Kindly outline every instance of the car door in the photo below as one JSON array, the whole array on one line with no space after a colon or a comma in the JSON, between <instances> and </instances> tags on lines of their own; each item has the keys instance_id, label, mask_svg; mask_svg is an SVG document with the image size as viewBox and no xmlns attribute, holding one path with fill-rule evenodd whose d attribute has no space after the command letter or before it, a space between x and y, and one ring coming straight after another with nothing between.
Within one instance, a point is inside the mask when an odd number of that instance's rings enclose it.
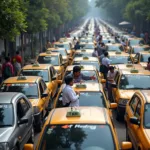
<instances>
[{"instance_id":1,"label":"car door","mask_svg":"<svg viewBox=\"0 0 150 150\"><path fill-rule=\"evenodd\" d=\"M130 122L130 118L135 116L135 112L137 107L138 101L139 103L139 98L137 96L133 96L129 104L129 106L127 110L126 111L126 115L125 113L126 117L127 128L128 134L133 144L136 143L135 129L138 129L135 127L137 126L131 123Z\"/></svg>"},{"instance_id":2,"label":"car door","mask_svg":"<svg viewBox=\"0 0 150 150\"><path fill-rule=\"evenodd\" d=\"M134 139L133 137L134 140L134 144L133 142L135 149L138 149L138 147L141 142L140 140L141 136L141 130L142 132L141 127L143 125L139 124L141 125L133 125L133 130L132 128ZM142 103L140 98L138 97L135 98L139 99L135 110L134 115L136 117L141 121L143 116L142 115Z\"/></svg>"},{"instance_id":3,"label":"car door","mask_svg":"<svg viewBox=\"0 0 150 150\"><path fill-rule=\"evenodd\" d=\"M52 92L52 96L53 98L56 94L58 86L57 79L57 74L54 68L54 67L51 66L49 72L50 70L50 79L52 84L51 85Z\"/></svg>"},{"instance_id":4,"label":"car door","mask_svg":"<svg viewBox=\"0 0 150 150\"><path fill-rule=\"evenodd\" d=\"M18 138L20 142L20 146L23 147L26 142L27 144L28 139L29 141L30 134L29 134L32 129L33 122L32 118L33 120L32 115L32 109L24 97L23 97L19 98L19 99L17 103L16 110L17 108L17 124L18 122L17 128ZM19 124L19 122L20 122L25 119L28 119L28 122L27 123Z\"/></svg>"},{"instance_id":5,"label":"car door","mask_svg":"<svg viewBox=\"0 0 150 150\"><path fill-rule=\"evenodd\" d=\"M39 93L40 97L39 104L38 104L40 108L43 112L43 117L44 117L46 113L46 109L48 105L47 102L48 104L48 100L47 99L49 98L45 97L43 97L41 96L45 93L46 95L46 91L44 89L44 85L42 84L42 80L40 80L38 84L39 84L39 89L40 95ZM47 90L47 85L46 88Z\"/></svg>"}]
</instances>

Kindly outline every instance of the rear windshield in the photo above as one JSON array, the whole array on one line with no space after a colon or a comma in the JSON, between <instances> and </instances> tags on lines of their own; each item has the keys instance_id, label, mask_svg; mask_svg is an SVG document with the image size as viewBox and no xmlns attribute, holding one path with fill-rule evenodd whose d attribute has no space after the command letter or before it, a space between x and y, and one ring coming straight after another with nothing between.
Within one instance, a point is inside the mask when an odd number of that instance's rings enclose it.
<instances>
[{"instance_id":1,"label":"rear windshield","mask_svg":"<svg viewBox=\"0 0 150 150\"><path fill-rule=\"evenodd\" d=\"M92 124L74 124L66 125L68 124L65 124L61 125L50 125L46 127L44 132L43 137L40 143L41 143L38 149L41 150L114 150L116 149L115 145L114 140L110 126L106 124L103 125L103 124L96 125Z\"/></svg>"}]
</instances>

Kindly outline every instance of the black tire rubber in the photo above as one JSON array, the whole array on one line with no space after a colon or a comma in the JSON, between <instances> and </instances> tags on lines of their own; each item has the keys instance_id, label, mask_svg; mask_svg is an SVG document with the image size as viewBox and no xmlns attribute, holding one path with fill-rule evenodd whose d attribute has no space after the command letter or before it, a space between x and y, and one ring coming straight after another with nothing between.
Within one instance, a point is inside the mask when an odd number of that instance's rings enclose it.
<instances>
[{"instance_id":1,"label":"black tire rubber","mask_svg":"<svg viewBox=\"0 0 150 150\"><path fill-rule=\"evenodd\" d=\"M39 124L37 124L35 128L37 132L41 132L41 131L43 127L43 114L41 113Z\"/></svg>"}]
</instances>

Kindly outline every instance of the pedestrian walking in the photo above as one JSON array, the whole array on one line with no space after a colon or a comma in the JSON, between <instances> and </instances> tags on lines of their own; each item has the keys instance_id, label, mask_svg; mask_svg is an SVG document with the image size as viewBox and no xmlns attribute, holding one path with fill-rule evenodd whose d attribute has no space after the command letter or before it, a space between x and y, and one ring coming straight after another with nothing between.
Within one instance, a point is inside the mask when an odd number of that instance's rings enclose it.
<instances>
[{"instance_id":1,"label":"pedestrian walking","mask_svg":"<svg viewBox=\"0 0 150 150\"><path fill-rule=\"evenodd\" d=\"M4 80L8 78L13 76L14 74L14 69L9 57L7 57L5 58L5 62L2 66L2 75Z\"/></svg>"}]
</instances>

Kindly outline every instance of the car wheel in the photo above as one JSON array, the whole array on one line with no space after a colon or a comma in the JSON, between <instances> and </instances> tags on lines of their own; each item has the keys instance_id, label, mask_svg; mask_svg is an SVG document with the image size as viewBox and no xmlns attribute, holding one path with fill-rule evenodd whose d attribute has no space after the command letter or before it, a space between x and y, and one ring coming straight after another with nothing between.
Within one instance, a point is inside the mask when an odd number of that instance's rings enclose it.
<instances>
[{"instance_id":1,"label":"car wheel","mask_svg":"<svg viewBox=\"0 0 150 150\"><path fill-rule=\"evenodd\" d=\"M28 143L30 143L34 144L34 128L32 126L32 132L30 137Z\"/></svg>"},{"instance_id":2,"label":"car wheel","mask_svg":"<svg viewBox=\"0 0 150 150\"><path fill-rule=\"evenodd\" d=\"M43 114L41 113L39 122L36 126L36 130L37 132L41 132L43 125Z\"/></svg>"}]
</instances>

